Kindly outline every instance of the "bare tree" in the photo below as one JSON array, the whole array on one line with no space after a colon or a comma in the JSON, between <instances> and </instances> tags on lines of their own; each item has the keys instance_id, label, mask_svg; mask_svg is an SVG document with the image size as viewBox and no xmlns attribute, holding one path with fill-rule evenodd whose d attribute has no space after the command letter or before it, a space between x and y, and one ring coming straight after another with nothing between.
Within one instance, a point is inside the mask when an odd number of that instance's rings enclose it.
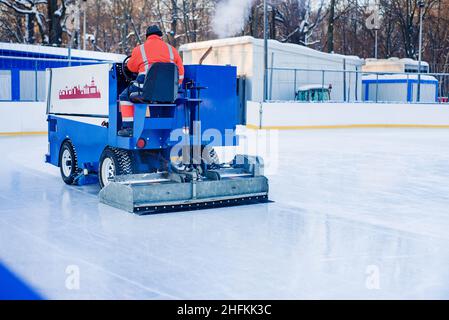
<instances>
[{"instance_id":1,"label":"bare tree","mask_svg":"<svg viewBox=\"0 0 449 320\"><path fill-rule=\"evenodd\" d=\"M47 16L48 34L49 44L59 46L62 44L62 35L65 28L66 14L66 7L69 1L47 0Z\"/></svg>"},{"instance_id":2,"label":"bare tree","mask_svg":"<svg viewBox=\"0 0 449 320\"><path fill-rule=\"evenodd\" d=\"M210 39L216 37L217 30L212 30L215 9L218 4L225 5L229 0L87 0L87 30L81 30L79 21L80 13L77 9L82 0L0 0L0 41L65 46L72 42L74 47L79 47L81 32L89 35L88 49L129 54L138 43L144 40L146 27L151 24L158 24L169 42L176 46L186 43ZM346 54L357 55L364 58L373 56L375 39L374 29L366 27L366 21L371 13L370 0L270 0L269 5L269 37L280 41L305 45L321 50ZM387 58L393 56L417 58L419 19L417 0L378 0L378 12L380 28L377 33L378 37L378 56ZM429 62L433 71L449 71L449 0L426 0L424 11L424 28L423 59ZM236 35L249 35L260 38L263 36L263 19L262 0L245 0L248 7L248 13L241 22L242 26L236 28Z\"/></svg>"},{"instance_id":3,"label":"bare tree","mask_svg":"<svg viewBox=\"0 0 449 320\"><path fill-rule=\"evenodd\" d=\"M402 37L404 56L411 58L417 58L417 50L419 26L419 15L418 0L391 0L388 4L397 22ZM424 18L432 8L436 2L436 0L426 0L424 9L423 16Z\"/></svg>"},{"instance_id":4,"label":"bare tree","mask_svg":"<svg viewBox=\"0 0 449 320\"><path fill-rule=\"evenodd\" d=\"M336 0L332 0L330 1L328 17L327 36L327 52L329 52L329 53L334 51L334 32L335 14Z\"/></svg>"},{"instance_id":5,"label":"bare tree","mask_svg":"<svg viewBox=\"0 0 449 320\"><path fill-rule=\"evenodd\" d=\"M0 4L8 8L13 10L16 14L24 16L25 22L25 30L24 41L31 44L36 42L35 31L35 24L37 24L43 41L44 43L48 43L48 39L45 33L45 15L43 11L47 2L46 0L21 0L17 1L9 0L0 0Z\"/></svg>"},{"instance_id":6,"label":"bare tree","mask_svg":"<svg viewBox=\"0 0 449 320\"><path fill-rule=\"evenodd\" d=\"M17 42L21 43L26 42L23 32L23 27L22 22L21 15L15 12L11 12L7 7L0 6L0 41L8 41Z\"/></svg>"},{"instance_id":7,"label":"bare tree","mask_svg":"<svg viewBox=\"0 0 449 320\"><path fill-rule=\"evenodd\" d=\"M21 39L21 41L29 44L40 43L47 45L61 46L63 39L63 32L65 32L66 12L66 5L76 0L14 0L0 0L0 6L3 11L6 7L9 10L5 14L9 14L10 18L14 17L17 24L22 30L16 29L14 32L10 25L2 24L2 27L9 30L10 35L17 40Z\"/></svg>"}]
</instances>

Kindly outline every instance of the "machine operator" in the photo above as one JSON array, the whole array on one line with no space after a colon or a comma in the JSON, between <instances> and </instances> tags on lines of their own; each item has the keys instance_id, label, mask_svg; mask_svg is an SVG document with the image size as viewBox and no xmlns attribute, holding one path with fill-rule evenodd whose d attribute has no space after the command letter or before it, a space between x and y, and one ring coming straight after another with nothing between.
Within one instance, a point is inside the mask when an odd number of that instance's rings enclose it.
<instances>
[{"instance_id":1,"label":"machine operator","mask_svg":"<svg viewBox=\"0 0 449 320\"><path fill-rule=\"evenodd\" d=\"M132 132L134 117L134 104L129 99L129 94L133 92L137 92L143 85L145 78L147 72L153 63L161 62L162 63L174 63L178 67L179 79L179 84L182 84L184 77L184 68L182 60L175 48L162 40L163 34L157 25L152 25L147 28L146 33L146 41L142 44L133 49L131 57L128 61L127 66L128 70L138 74L136 81L121 93L119 97L120 103L120 109L122 116L122 121L123 125L121 130L119 130L118 135L123 136L132 136Z\"/></svg>"}]
</instances>

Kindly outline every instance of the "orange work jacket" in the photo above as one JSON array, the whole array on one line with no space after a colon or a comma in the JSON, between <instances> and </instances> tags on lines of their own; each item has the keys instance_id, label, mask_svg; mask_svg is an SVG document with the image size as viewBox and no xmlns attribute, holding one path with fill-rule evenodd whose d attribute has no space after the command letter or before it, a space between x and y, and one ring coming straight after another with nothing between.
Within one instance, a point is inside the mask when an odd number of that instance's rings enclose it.
<instances>
[{"instance_id":1,"label":"orange work jacket","mask_svg":"<svg viewBox=\"0 0 449 320\"><path fill-rule=\"evenodd\" d=\"M164 42L160 36L156 35L150 35L143 45L138 46L133 49L131 57L128 61L127 66L131 72L140 73L146 72L146 67L148 67L152 64L158 62L166 63L170 62L177 65L179 74L179 84L181 84L184 78L184 68L182 60L176 49L169 44Z\"/></svg>"}]
</instances>

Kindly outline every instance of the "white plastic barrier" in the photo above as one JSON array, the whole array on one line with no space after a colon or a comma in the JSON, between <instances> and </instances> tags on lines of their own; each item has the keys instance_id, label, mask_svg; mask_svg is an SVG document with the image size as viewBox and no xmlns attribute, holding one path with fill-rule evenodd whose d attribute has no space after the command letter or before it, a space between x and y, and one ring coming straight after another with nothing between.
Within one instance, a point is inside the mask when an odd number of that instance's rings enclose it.
<instances>
[{"instance_id":1,"label":"white plastic barrier","mask_svg":"<svg viewBox=\"0 0 449 320\"><path fill-rule=\"evenodd\" d=\"M420 127L449 127L449 105L441 104L385 104L363 103L310 103L276 102L263 103L261 112L261 103L248 101L247 106L247 127L252 128L259 128L260 122L263 128L270 129L291 129L355 127L405 127L409 126ZM42 133L47 131L46 112L46 102L0 102L0 135L11 134Z\"/></svg>"},{"instance_id":2,"label":"white plastic barrier","mask_svg":"<svg viewBox=\"0 0 449 320\"><path fill-rule=\"evenodd\" d=\"M436 127L449 128L449 105L441 104L426 104L354 103L309 103L287 102L272 102L262 103L247 101L247 128L257 128L261 125L265 129L297 129L330 128L361 127Z\"/></svg>"},{"instance_id":3,"label":"white plastic barrier","mask_svg":"<svg viewBox=\"0 0 449 320\"><path fill-rule=\"evenodd\" d=\"M0 101L0 135L22 134L43 133L47 131L46 112L46 102L16 102Z\"/></svg>"}]
</instances>

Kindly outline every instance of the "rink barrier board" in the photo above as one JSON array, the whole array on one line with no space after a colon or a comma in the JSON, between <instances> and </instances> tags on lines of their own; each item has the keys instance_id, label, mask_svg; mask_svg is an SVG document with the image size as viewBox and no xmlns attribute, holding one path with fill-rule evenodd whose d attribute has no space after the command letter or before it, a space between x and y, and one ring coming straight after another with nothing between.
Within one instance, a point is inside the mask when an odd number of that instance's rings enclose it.
<instances>
[{"instance_id":1,"label":"rink barrier board","mask_svg":"<svg viewBox=\"0 0 449 320\"><path fill-rule=\"evenodd\" d=\"M363 124L341 125L328 125L306 126L263 126L261 127L254 125L249 124L245 126L249 129L258 130L258 129L267 130L306 130L329 129L345 129L368 128L419 128L442 129L448 129L449 125L430 125L408 124Z\"/></svg>"},{"instance_id":2,"label":"rink barrier board","mask_svg":"<svg viewBox=\"0 0 449 320\"><path fill-rule=\"evenodd\" d=\"M350 125L334 125L312 126L263 126L261 127L248 124L246 128L254 130L303 130L336 129L354 129L361 128L359 129L368 128L412 128L435 129L449 129L449 125L437 125L401 124L364 124L356 125L358 124ZM39 135L45 135L47 134L46 130L41 132L0 132L0 137L12 137L16 136Z\"/></svg>"},{"instance_id":3,"label":"rink barrier board","mask_svg":"<svg viewBox=\"0 0 449 320\"><path fill-rule=\"evenodd\" d=\"M9 136L26 135L46 133L48 125L46 119L46 106L45 102L25 101L15 102L17 101L0 101L0 136Z\"/></svg>"},{"instance_id":4,"label":"rink barrier board","mask_svg":"<svg viewBox=\"0 0 449 320\"><path fill-rule=\"evenodd\" d=\"M449 104L418 104L396 103L340 103L334 102L312 103L278 101L262 102L247 101L247 116L246 126L251 129L266 129L289 130L314 129L375 128L449 128Z\"/></svg>"},{"instance_id":5,"label":"rink barrier board","mask_svg":"<svg viewBox=\"0 0 449 320\"><path fill-rule=\"evenodd\" d=\"M274 102L269 104L276 105L276 110L265 110L262 114L262 129L285 130L332 129L371 128L427 128L444 129L449 128L449 105L441 104L425 104L421 105L411 104L368 104L367 108L372 109L361 117L359 110L353 112L344 108L353 110L366 107L359 103L349 103L345 104L335 103L314 103L308 104L302 103ZM41 135L46 134L47 124L45 116L45 103L41 102L0 102L0 137L7 136ZM247 116L247 129L260 129L260 103L248 101ZM315 114L315 108L325 108L321 114ZM427 107L428 111L416 113L416 110L425 110ZM388 109L387 106L391 106L393 110Z\"/></svg>"}]
</instances>

